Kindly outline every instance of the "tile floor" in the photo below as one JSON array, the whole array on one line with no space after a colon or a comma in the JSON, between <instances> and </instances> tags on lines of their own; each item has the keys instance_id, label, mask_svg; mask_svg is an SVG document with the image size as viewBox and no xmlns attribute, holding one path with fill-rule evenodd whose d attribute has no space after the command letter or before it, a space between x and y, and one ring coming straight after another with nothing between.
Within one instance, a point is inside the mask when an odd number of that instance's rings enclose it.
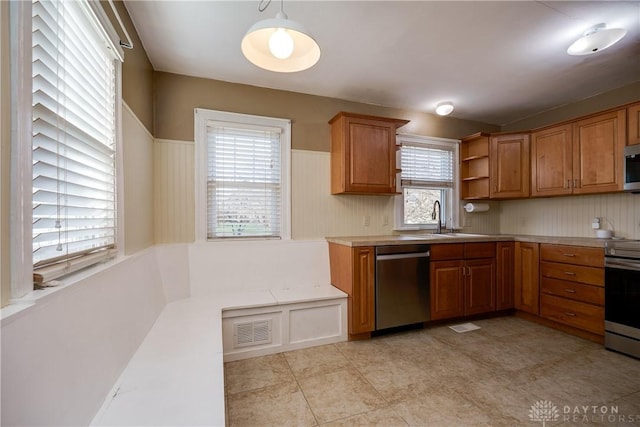
<instances>
[{"instance_id":1,"label":"tile floor","mask_svg":"<svg viewBox=\"0 0 640 427\"><path fill-rule=\"evenodd\" d=\"M539 425L640 426L640 361L605 350L603 346L515 317L498 318L474 321L481 329L459 334L445 326L388 335L364 341L345 342L238 361L225 363L226 418L228 426L468 426L475 425L498 426Z\"/></svg>"}]
</instances>

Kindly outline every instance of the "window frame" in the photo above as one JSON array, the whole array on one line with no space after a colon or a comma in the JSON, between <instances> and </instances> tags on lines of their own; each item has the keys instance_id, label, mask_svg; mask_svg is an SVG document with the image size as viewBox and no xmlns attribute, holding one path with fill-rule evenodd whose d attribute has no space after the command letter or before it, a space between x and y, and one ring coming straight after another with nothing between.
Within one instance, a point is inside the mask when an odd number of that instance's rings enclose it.
<instances>
[{"instance_id":1,"label":"window frame","mask_svg":"<svg viewBox=\"0 0 640 427\"><path fill-rule=\"evenodd\" d=\"M196 242L214 242L280 240L291 240L291 120L287 119L230 112L200 108L194 109L195 135L194 163L195 167L195 235ZM277 128L281 129L280 159L281 163L280 227L281 233L280 237L261 237L257 236L241 237L208 238L207 219L207 162L208 158L207 143L207 123L212 122L226 122L241 125Z\"/></svg>"},{"instance_id":2,"label":"window frame","mask_svg":"<svg viewBox=\"0 0 640 427\"><path fill-rule=\"evenodd\" d=\"M33 128L32 87L32 2L28 1L10 2L9 12L11 39L11 102L12 106L11 125L11 201L10 212L11 235L10 248L11 303L25 296L34 290L33 242L32 227L33 219L32 170ZM111 253L118 257L123 255L124 238L123 173L122 148L122 65L123 55L116 32L113 28L104 10L93 2L88 1L84 6L94 15L90 18L96 30L111 47L114 54L115 80L114 112L115 116L115 175L114 179L116 219L115 242ZM64 277L73 274L76 270L67 272Z\"/></svg>"},{"instance_id":3,"label":"window frame","mask_svg":"<svg viewBox=\"0 0 640 427\"><path fill-rule=\"evenodd\" d=\"M460 140L419 135L407 134L398 134L396 137L396 145L401 146L403 142L420 145L445 148L453 152L453 186L449 189L442 187L433 186L424 188L444 190L444 200L441 200L442 213L445 213L442 228L456 229L460 228L461 209L460 194L460 168L459 151ZM395 196L394 205L395 230L400 231L416 231L420 230L433 231L437 230L437 224L404 224L404 186L402 186L401 173L398 179L398 188L399 194ZM398 153L397 165L400 165L401 159L401 149ZM416 186L408 185L409 188L420 188Z\"/></svg>"}]
</instances>

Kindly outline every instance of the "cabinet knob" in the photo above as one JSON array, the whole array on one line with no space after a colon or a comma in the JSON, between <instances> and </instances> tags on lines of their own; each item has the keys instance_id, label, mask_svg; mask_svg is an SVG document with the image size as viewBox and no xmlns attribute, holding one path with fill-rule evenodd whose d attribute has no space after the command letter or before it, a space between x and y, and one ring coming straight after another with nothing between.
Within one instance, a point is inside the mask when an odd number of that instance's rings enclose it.
<instances>
[{"instance_id":1,"label":"cabinet knob","mask_svg":"<svg viewBox=\"0 0 640 427\"><path fill-rule=\"evenodd\" d=\"M577 274L574 272L565 271L564 274L567 275L574 276Z\"/></svg>"},{"instance_id":2,"label":"cabinet knob","mask_svg":"<svg viewBox=\"0 0 640 427\"><path fill-rule=\"evenodd\" d=\"M575 254L571 253L564 253L563 256L570 257L575 257Z\"/></svg>"},{"instance_id":3,"label":"cabinet knob","mask_svg":"<svg viewBox=\"0 0 640 427\"><path fill-rule=\"evenodd\" d=\"M565 292L570 293L576 293L576 291L572 289L565 289Z\"/></svg>"},{"instance_id":4,"label":"cabinet knob","mask_svg":"<svg viewBox=\"0 0 640 427\"><path fill-rule=\"evenodd\" d=\"M575 313L567 312L565 312L565 316L566 315L570 317L575 317L576 315Z\"/></svg>"}]
</instances>

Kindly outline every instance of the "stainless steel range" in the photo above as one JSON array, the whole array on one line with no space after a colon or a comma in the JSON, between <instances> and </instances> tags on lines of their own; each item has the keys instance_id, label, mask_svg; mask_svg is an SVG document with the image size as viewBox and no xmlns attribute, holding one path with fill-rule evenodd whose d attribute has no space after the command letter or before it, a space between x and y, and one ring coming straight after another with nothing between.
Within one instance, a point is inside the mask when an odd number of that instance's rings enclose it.
<instances>
[{"instance_id":1,"label":"stainless steel range","mask_svg":"<svg viewBox=\"0 0 640 427\"><path fill-rule=\"evenodd\" d=\"M640 359L640 241L622 240L610 240L605 243L605 347Z\"/></svg>"}]
</instances>

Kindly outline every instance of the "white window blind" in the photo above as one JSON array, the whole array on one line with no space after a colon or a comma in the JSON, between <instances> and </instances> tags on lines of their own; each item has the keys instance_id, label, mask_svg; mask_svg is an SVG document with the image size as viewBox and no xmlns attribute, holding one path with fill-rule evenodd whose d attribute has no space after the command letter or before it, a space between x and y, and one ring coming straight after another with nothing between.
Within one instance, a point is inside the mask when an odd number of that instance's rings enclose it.
<instances>
[{"instance_id":1,"label":"white window blind","mask_svg":"<svg viewBox=\"0 0 640 427\"><path fill-rule=\"evenodd\" d=\"M454 147L450 148L440 144L417 143L405 142L401 142L401 182L403 186L416 186L446 188L450 188L454 186Z\"/></svg>"},{"instance_id":2,"label":"white window blind","mask_svg":"<svg viewBox=\"0 0 640 427\"><path fill-rule=\"evenodd\" d=\"M96 253L115 246L116 228L115 155L116 125L116 68L115 57L87 2L77 1L34 1L32 5L33 161L33 252L34 274L39 267L55 264L56 276L72 270L70 260L75 259L78 266L85 267L90 260L100 261ZM79 262L77 258L92 253Z\"/></svg>"},{"instance_id":3,"label":"white window blind","mask_svg":"<svg viewBox=\"0 0 640 427\"><path fill-rule=\"evenodd\" d=\"M282 129L277 128L220 122L209 122L207 129L207 239L252 237L269 238L278 238L282 236L282 168L281 159Z\"/></svg>"}]
</instances>

